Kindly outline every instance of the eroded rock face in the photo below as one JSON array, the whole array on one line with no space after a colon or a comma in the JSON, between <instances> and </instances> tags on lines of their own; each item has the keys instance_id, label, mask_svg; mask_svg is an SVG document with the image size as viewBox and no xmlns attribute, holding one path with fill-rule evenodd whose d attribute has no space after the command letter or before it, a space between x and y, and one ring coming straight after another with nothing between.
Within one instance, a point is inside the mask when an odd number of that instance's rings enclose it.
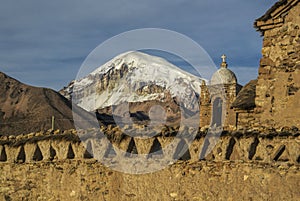
<instances>
[{"instance_id":1,"label":"eroded rock face","mask_svg":"<svg viewBox=\"0 0 300 201\"><path fill-rule=\"evenodd\" d=\"M255 111L256 115L256 122L253 126L257 128L261 126L272 127L278 130L285 126L293 127L292 126L300 127L300 89L300 29L299 31L300 23L300 4L290 0L294 6L288 11L287 15L277 20L273 20L273 25L267 25L270 21L256 23L264 29L264 38L262 52L263 57L262 58L260 64L258 80L256 91L256 99L255 101L256 107Z\"/></svg>"}]
</instances>

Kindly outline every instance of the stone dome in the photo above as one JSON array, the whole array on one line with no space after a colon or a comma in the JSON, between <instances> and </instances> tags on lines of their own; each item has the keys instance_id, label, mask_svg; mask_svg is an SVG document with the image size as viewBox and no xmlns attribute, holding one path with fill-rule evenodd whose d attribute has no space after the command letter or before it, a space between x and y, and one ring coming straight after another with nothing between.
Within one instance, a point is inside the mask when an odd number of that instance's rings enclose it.
<instances>
[{"instance_id":1,"label":"stone dome","mask_svg":"<svg viewBox=\"0 0 300 201\"><path fill-rule=\"evenodd\" d=\"M232 71L227 68L226 55L222 55L223 63L222 61L221 68L219 70L214 73L211 79L211 85L224 84L237 84L237 80L236 76Z\"/></svg>"},{"instance_id":2,"label":"stone dome","mask_svg":"<svg viewBox=\"0 0 300 201\"><path fill-rule=\"evenodd\" d=\"M230 70L222 67L217 71L214 73L211 79L211 85L222 84L235 84L237 83L237 79L235 74Z\"/></svg>"}]
</instances>

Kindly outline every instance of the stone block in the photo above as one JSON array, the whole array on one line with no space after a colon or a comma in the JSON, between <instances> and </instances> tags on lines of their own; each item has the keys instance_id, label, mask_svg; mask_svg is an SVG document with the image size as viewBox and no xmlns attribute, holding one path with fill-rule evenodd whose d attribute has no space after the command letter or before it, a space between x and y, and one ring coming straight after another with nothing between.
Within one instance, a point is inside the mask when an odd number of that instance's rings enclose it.
<instances>
[{"instance_id":1,"label":"stone block","mask_svg":"<svg viewBox=\"0 0 300 201\"><path fill-rule=\"evenodd\" d=\"M265 66L274 66L274 61L271 59L267 57L263 57L260 61L260 66L264 67Z\"/></svg>"}]
</instances>

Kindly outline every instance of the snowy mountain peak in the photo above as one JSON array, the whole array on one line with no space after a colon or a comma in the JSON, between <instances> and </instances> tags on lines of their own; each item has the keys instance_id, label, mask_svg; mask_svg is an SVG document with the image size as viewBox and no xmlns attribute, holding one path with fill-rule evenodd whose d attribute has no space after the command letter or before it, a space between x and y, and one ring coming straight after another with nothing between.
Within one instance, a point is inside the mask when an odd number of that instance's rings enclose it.
<instances>
[{"instance_id":1,"label":"snowy mountain peak","mask_svg":"<svg viewBox=\"0 0 300 201\"><path fill-rule=\"evenodd\" d=\"M193 75L181 69L162 58L135 51L131 51L119 55L98 68L94 71L80 80L76 80L70 85L60 92L67 97L72 97L72 101L88 111L92 111L114 105L118 105L125 102L141 102L153 100L156 100L164 102L170 95L180 101L183 106L190 110L193 110L198 107L198 96L200 92L201 78Z\"/></svg>"},{"instance_id":2,"label":"snowy mountain peak","mask_svg":"<svg viewBox=\"0 0 300 201\"><path fill-rule=\"evenodd\" d=\"M152 68L163 66L175 69L182 72L182 73L189 74L189 73L182 70L176 66L172 64L166 60L160 57L150 55L142 52L136 51L128 51L117 56L92 72L93 75L101 73L105 73L112 68L119 69L120 69L125 62L129 68L136 67L141 67L143 68L147 66L150 67L154 67Z\"/></svg>"}]
</instances>

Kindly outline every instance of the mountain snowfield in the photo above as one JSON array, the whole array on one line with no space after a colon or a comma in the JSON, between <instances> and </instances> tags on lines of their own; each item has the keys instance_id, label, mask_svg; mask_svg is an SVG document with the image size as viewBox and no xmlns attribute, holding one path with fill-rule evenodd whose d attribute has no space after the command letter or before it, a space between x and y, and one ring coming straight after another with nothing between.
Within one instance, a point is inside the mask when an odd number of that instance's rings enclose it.
<instances>
[{"instance_id":1,"label":"mountain snowfield","mask_svg":"<svg viewBox=\"0 0 300 201\"><path fill-rule=\"evenodd\" d=\"M173 98L176 97L176 100L180 102L181 105L190 110L198 110L198 98L200 91L200 87L202 79L181 69L162 58L137 51L131 51L119 55L98 68L90 74L79 80L72 81L70 85L63 89L63 94L67 97L72 98L72 101L81 107L89 111L92 111L114 105L118 105L125 102L142 102L152 100L157 100L162 101L166 100L167 93Z\"/></svg>"}]
</instances>

